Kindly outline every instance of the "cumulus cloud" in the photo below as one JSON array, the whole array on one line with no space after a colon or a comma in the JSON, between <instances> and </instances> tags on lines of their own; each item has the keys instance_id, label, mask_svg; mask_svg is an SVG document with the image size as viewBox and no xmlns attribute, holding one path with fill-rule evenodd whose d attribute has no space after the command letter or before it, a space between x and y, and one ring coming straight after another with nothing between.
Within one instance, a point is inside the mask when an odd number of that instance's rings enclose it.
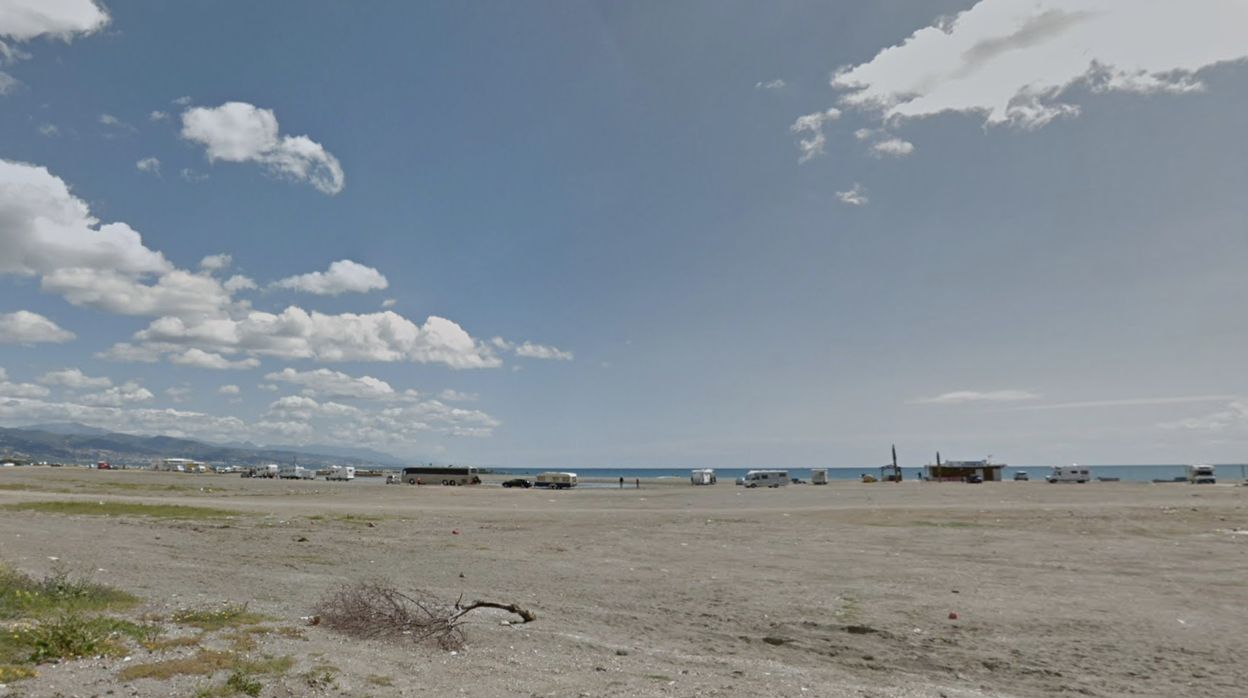
<instances>
[{"instance_id":1,"label":"cumulus cloud","mask_svg":"<svg viewBox=\"0 0 1248 698\"><path fill-rule=\"evenodd\" d=\"M1055 118L1078 114L1078 106L1059 101L1075 86L1084 86L1095 92L1184 93L1204 88L1196 73L1207 67L1248 57L1248 43L1242 39L1248 11L1238 0L1189 0L1185 2L1141 2L1137 0L982 0L966 11L918 31L899 44L880 51L871 61L838 70L831 85L842 91L841 104L878 115L884 120L926 117L944 112L980 113L988 125L1009 124L1024 128L1040 128Z\"/></svg>"},{"instance_id":2,"label":"cumulus cloud","mask_svg":"<svg viewBox=\"0 0 1248 698\"><path fill-rule=\"evenodd\" d=\"M176 403L182 403L190 400L192 389L186 386L173 386L162 391Z\"/></svg>"},{"instance_id":3,"label":"cumulus cloud","mask_svg":"<svg viewBox=\"0 0 1248 698\"><path fill-rule=\"evenodd\" d=\"M0 314L0 343L28 345L38 343L62 343L76 338L75 334L60 327L53 321L41 315L29 311L22 310L12 313Z\"/></svg>"},{"instance_id":4,"label":"cumulus cloud","mask_svg":"<svg viewBox=\"0 0 1248 698\"><path fill-rule=\"evenodd\" d=\"M841 114L840 110L832 107L824 111L805 115L798 118L790 127L790 131L796 134L809 134L799 141L799 149L801 153L798 162L803 163L823 154L826 141L826 137L823 130L824 123L839 118Z\"/></svg>"},{"instance_id":5,"label":"cumulus cloud","mask_svg":"<svg viewBox=\"0 0 1248 698\"><path fill-rule=\"evenodd\" d=\"M238 395L242 392L238 385L228 384L219 387L217 391L218 393L228 395Z\"/></svg>"},{"instance_id":6,"label":"cumulus cloud","mask_svg":"<svg viewBox=\"0 0 1248 698\"><path fill-rule=\"evenodd\" d=\"M1033 392L1024 390L982 391L955 391L942 394L934 397L918 398L909 401L909 404L955 405L1016 402L1039 399L1039 395Z\"/></svg>"},{"instance_id":7,"label":"cumulus cloud","mask_svg":"<svg viewBox=\"0 0 1248 698\"><path fill-rule=\"evenodd\" d=\"M37 379L40 384L59 386L74 389L90 389L111 387L112 381L107 377L87 377L79 368L69 368L53 371L49 371Z\"/></svg>"},{"instance_id":8,"label":"cumulus cloud","mask_svg":"<svg viewBox=\"0 0 1248 698\"><path fill-rule=\"evenodd\" d=\"M245 162L252 161L279 175L309 182L320 191L330 195L339 193L345 185L345 177L339 161L322 146L306 136L280 135L278 123L273 111L242 102L230 102L214 108L197 107L188 109L182 115L182 138L205 146L209 161Z\"/></svg>"},{"instance_id":9,"label":"cumulus cloud","mask_svg":"<svg viewBox=\"0 0 1248 698\"><path fill-rule=\"evenodd\" d=\"M914 148L913 144L899 138L892 138L875 143L871 147L871 152L878 157L892 156L893 157L901 157L909 154L913 152Z\"/></svg>"},{"instance_id":10,"label":"cumulus cloud","mask_svg":"<svg viewBox=\"0 0 1248 698\"><path fill-rule=\"evenodd\" d=\"M277 417L286 419L309 420L315 418L334 418L358 416L364 414L359 408L335 402L319 402L312 398L304 396L285 396L270 404L268 413Z\"/></svg>"},{"instance_id":11,"label":"cumulus cloud","mask_svg":"<svg viewBox=\"0 0 1248 698\"><path fill-rule=\"evenodd\" d=\"M840 201L847 204L857 206L862 206L868 204L869 200L864 189L859 183L855 183L853 187L849 190L835 192L835 194Z\"/></svg>"},{"instance_id":12,"label":"cumulus cloud","mask_svg":"<svg viewBox=\"0 0 1248 698\"><path fill-rule=\"evenodd\" d=\"M185 106L189 105L194 100L189 96L184 96L171 100L171 103L180 106Z\"/></svg>"},{"instance_id":13,"label":"cumulus cloud","mask_svg":"<svg viewBox=\"0 0 1248 698\"><path fill-rule=\"evenodd\" d=\"M386 381L369 376L353 377L347 374L325 368L301 372L289 367L279 372L270 373L265 376L267 380L284 382L304 387L304 392L310 395L343 398L355 398L373 400L391 400L400 396Z\"/></svg>"},{"instance_id":14,"label":"cumulus cloud","mask_svg":"<svg viewBox=\"0 0 1248 698\"><path fill-rule=\"evenodd\" d=\"M496 337L491 340L491 345L502 351L511 352L518 356L529 358L549 359L570 361L574 359L574 354L569 351L564 351L557 348L533 343L528 341L518 344L506 340L500 337Z\"/></svg>"},{"instance_id":15,"label":"cumulus cloud","mask_svg":"<svg viewBox=\"0 0 1248 698\"><path fill-rule=\"evenodd\" d=\"M389 308L394 306L397 302L397 300L393 298L389 298L382 301L381 307L385 308Z\"/></svg>"},{"instance_id":16,"label":"cumulus cloud","mask_svg":"<svg viewBox=\"0 0 1248 698\"><path fill-rule=\"evenodd\" d=\"M52 2L45 0L7 0L0 5L0 64L11 64L30 56L17 46L40 37L63 40L68 43L75 37L90 35L108 24L110 19L106 11L93 0L59 0ZM20 83L8 73L0 71L0 95L5 94Z\"/></svg>"},{"instance_id":17,"label":"cumulus cloud","mask_svg":"<svg viewBox=\"0 0 1248 698\"><path fill-rule=\"evenodd\" d=\"M144 172L151 172L159 177L161 164L159 159L155 157L147 157L136 161L136 167L137 169Z\"/></svg>"},{"instance_id":18,"label":"cumulus cloud","mask_svg":"<svg viewBox=\"0 0 1248 698\"><path fill-rule=\"evenodd\" d=\"M137 131L137 129L131 125L110 114L102 113L99 118L99 122L104 125L114 127L122 130Z\"/></svg>"},{"instance_id":19,"label":"cumulus cloud","mask_svg":"<svg viewBox=\"0 0 1248 698\"><path fill-rule=\"evenodd\" d=\"M332 263L326 272L314 272L286 278L273 283L271 287L298 291L322 295L337 295L348 292L366 292L388 288L388 280L376 269L362 265L350 260L341 260Z\"/></svg>"},{"instance_id":20,"label":"cumulus cloud","mask_svg":"<svg viewBox=\"0 0 1248 698\"><path fill-rule=\"evenodd\" d=\"M1239 431L1248 430L1248 403L1237 400L1227 404L1225 408L1216 412L1197 417L1187 418L1172 422L1161 423L1157 425L1160 429L1171 430L1218 433L1229 431Z\"/></svg>"},{"instance_id":21,"label":"cumulus cloud","mask_svg":"<svg viewBox=\"0 0 1248 698\"><path fill-rule=\"evenodd\" d=\"M179 175L181 179L190 183L195 183L202 182L210 177L206 174L199 173L191 168L183 168Z\"/></svg>"},{"instance_id":22,"label":"cumulus cloud","mask_svg":"<svg viewBox=\"0 0 1248 698\"><path fill-rule=\"evenodd\" d=\"M155 122L164 121L168 121L169 114L166 112L158 110L152 110L149 115L149 120Z\"/></svg>"},{"instance_id":23,"label":"cumulus cloud","mask_svg":"<svg viewBox=\"0 0 1248 698\"><path fill-rule=\"evenodd\" d=\"M6 370L0 366L0 397L19 398L39 398L47 396L51 392L48 389L38 385L27 383L14 383L9 381Z\"/></svg>"},{"instance_id":24,"label":"cumulus cloud","mask_svg":"<svg viewBox=\"0 0 1248 698\"><path fill-rule=\"evenodd\" d=\"M756 90L778 90L784 88L787 84L783 79L777 78L773 80L756 82L755 87Z\"/></svg>"},{"instance_id":25,"label":"cumulus cloud","mask_svg":"<svg viewBox=\"0 0 1248 698\"><path fill-rule=\"evenodd\" d=\"M223 287L228 291L232 293L236 293L243 290L257 290L258 286L255 281L248 277L243 275L233 275L223 283Z\"/></svg>"},{"instance_id":26,"label":"cumulus cloud","mask_svg":"<svg viewBox=\"0 0 1248 698\"><path fill-rule=\"evenodd\" d=\"M37 130L40 135L48 137L59 135L59 129L56 125L49 123L44 123L39 126ZM0 85L0 95L4 92L2 85Z\"/></svg>"},{"instance_id":27,"label":"cumulus cloud","mask_svg":"<svg viewBox=\"0 0 1248 698\"><path fill-rule=\"evenodd\" d=\"M438 399L447 402L469 402L479 400L479 394L475 393L457 391L449 388L442 391L438 394Z\"/></svg>"},{"instance_id":28,"label":"cumulus cloud","mask_svg":"<svg viewBox=\"0 0 1248 698\"><path fill-rule=\"evenodd\" d=\"M100 392L84 394L76 398L72 401L85 406L112 407L119 407L127 404L150 401L154 396L150 391L133 381L128 381L120 386L116 386Z\"/></svg>"},{"instance_id":29,"label":"cumulus cloud","mask_svg":"<svg viewBox=\"0 0 1248 698\"><path fill-rule=\"evenodd\" d=\"M216 254L203 257L200 262L200 268L209 271L216 271L227 268L232 264L232 256L228 254Z\"/></svg>"},{"instance_id":30,"label":"cumulus cloud","mask_svg":"<svg viewBox=\"0 0 1248 698\"><path fill-rule=\"evenodd\" d=\"M168 359L172 363L178 365L215 370L243 370L255 368L260 365L260 361L254 357L240 360L232 361L218 353L205 351L198 348L190 348L180 352L169 353Z\"/></svg>"}]
</instances>

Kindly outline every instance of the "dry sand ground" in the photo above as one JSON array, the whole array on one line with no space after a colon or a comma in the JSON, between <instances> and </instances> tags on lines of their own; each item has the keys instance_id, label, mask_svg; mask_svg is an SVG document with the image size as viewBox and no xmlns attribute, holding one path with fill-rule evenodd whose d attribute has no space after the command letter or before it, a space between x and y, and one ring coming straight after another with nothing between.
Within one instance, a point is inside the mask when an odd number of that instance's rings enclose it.
<instances>
[{"instance_id":1,"label":"dry sand ground","mask_svg":"<svg viewBox=\"0 0 1248 698\"><path fill-rule=\"evenodd\" d=\"M263 696L932 696L1244 696L1248 690L1248 487L1217 485L991 483L978 486L932 483L799 485L777 490L746 490L728 483L698 488L679 481L643 481L642 489L508 490L490 484L471 488L251 480L230 476L18 467L0 472L0 503L60 498L193 504L233 508L245 514L222 522L180 522L0 511L0 560L37 576L49 570L51 556L142 596L153 613L239 600L293 627L327 591L347 581L382 577L447 596L518 602L541 616L528 626L504 626L504 612L480 611L463 652L344 639L322 626L304 628L303 637L263 636L256 652L297 658L290 674L263 678ZM0 696L191 696L206 678L119 681L123 659L106 658L43 666L38 678L11 684ZM334 681L314 680L307 672L328 666ZM152 661L141 649L130 661Z\"/></svg>"}]
</instances>

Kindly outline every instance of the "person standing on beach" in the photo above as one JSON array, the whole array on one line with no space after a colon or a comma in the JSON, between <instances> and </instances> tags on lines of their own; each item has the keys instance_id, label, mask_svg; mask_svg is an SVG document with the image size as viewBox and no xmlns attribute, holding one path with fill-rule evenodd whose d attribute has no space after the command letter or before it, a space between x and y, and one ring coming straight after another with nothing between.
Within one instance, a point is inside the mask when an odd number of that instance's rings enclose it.
<instances>
[{"instance_id":1,"label":"person standing on beach","mask_svg":"<svg viewBox=\"0 0 1248 698\"><path fill-rule=\"evenodd\" d=\"M619 479L619 487L622 489L624 486L624 478L621 476Z\"/></svg>"},{"instance_id":2,"label":"person standing on beach","mask_svg":"<svg viewBox=\"0 0 1248 698\"><path fill-rule=\"evenodd\" d=\"M638 489L640 488L640 482L639 478L636 478L635 481L637 490Z\"/></svg>"}]
</instances>

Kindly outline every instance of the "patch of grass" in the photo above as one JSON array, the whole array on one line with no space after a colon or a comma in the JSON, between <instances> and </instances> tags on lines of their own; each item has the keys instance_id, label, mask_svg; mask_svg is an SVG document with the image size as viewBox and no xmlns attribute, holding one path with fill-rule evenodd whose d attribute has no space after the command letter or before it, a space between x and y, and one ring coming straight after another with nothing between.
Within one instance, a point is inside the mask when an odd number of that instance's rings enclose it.
<instances>
[{"instance_id":1,"label":"patch of grass","mask_svg":"<svg viewBox=\"0 0 1248 698\"><path fill-rule=\"evenodd\" d=\"M85 486L95 489L106 489L130 491L199 491L200 487L187 485L146 483L102 481L79 481Z\"/></svg>"},{"instance_id":2,"label":"patch of grass","mask_svg":"<svg viewBox=\"0 0 1248 698\"><path fill-rule=\"evenodd\" d=\"M248 673L241 670L235 670L227 680L225 686L236 691L253 697L258 696L263 688L262 684Z\"/></svg>"},{"instance_id":3,"label":"patch of grass","mask_svg":"<svg viewBox=\"0 0 1248 698\"><path fill-rule=\"evenodd\" d=\"M122 669L118 676L123 682L143 678L166 680L179 675L210 675L218 671L233 667L237 662L235 655L231 652L216 650L202 649L193 656L129 665Z\"/></svg>"},{"instance_id":4,"label":"patch of grass","mask_svg":"<svg viewBox=\"0 0 1248 698\"><path fill-rule=\"evenodd\" d=\"M167 519L193 520L218 519L239 516L241 512L216 508L161 504L145 504L118 502L60 501L37 501L10 504L2 507L7 510L18 511L31 511L57 514L107 516L137 516Z\"/></svg>"},{"instance_id":5,"label":"patch of grass","mask_svg":"<svg viewBox=\"0 0 1248 698\"><path fill-rule=\"evenodd\" d=\"M52 620L10 628L5 635L6 654L19 653L25 655L22 659L35 664L57 659L69 659L98 656L116 656L125 652L125 648L117 636L125 631L119 624L125 622L101 616L87 618L72 613Z\"/></svg>"},{"instance_id":6,"label":"patch of grass","mask_svg":"<svg viewBox=\"0 0 1248 698\"><path fill-rule=\"evenodd\" d=\"M645 678L656 681L670 682L674 680L669 676L661 674L646 674Z\"/></svg>"},{"instance_id":7,"label":"patch of grass","mask_svg":"<svg viewBox=\"0 0 1248 698\"><path fill-rule=\"evenodd\" d=\"M150 651L155 652L185 647L190 647L198 645L203 639L202 635L196 636L187 636L167 638L161 638L150 641L140 643Z\"/></svg>"},{"instance_id":8,"label":"patch of grass","mask_svg":"<svg viewBox=\"0 0 1248 698\"><path fill-rule=\"evenodd\" d=\"M861 607L858 601L855 597L849 595L845 595L840 598L841 603L840 608L836 611L836 615L841 619L848 622L853 622L859 618L861 614Z\"/></svg>"},{"instance_id":9,"label":"patch of grass","mask_svg":"<svg viewBox=\"0 0 1248 698\"><path fill-rule=\"evenodd\" d=\"M38 671L30 667L10 664L0 665L0 684L9 683L13 681L37 677Z\"/></svg>"},{"instance_id":10,"label":"patch of grass","mask_svg":"<svg viewBox=\"0 0 1248 698\"><path fill-rule=\"evenodd\" d=\"M247 603L241 604L227 604L215 609L190 608L180 610L171 615L169 620L174 623L193 626L208 631L219 630L223 628L257 624L268 619L261 613L249 612Z\"/></svg>"},{"instance_id":11,"label":"patch of grass","mask_svg":"<svg viewBox=\"0 0 1248 698\"><path fill-rule=\"evenodd\" d=\"M0 620L20 618L38 618L61 614L103 610L130 606L138 602L139 598L122 590L93 582L88 575L71 575L64 566L58 565L40 581L25 574L0 566Z\"/></svg>"},{"instance_id":12,"label":"patch of grass","mask_svg":"<svg viewBox=\"0 0 1248 698\"><path fill-rule=\"evenodd\" d=\"M395 681L393 677L386 675L369 675L364 678L369 684L381 687L390 687L394 685Z\"/></svg>"},{"instance_id":13,"label":"patch of grass","mask_svg":"<svg viewBox=\"0 0 1248 698\"><path fill-rule=\"evenodd\" d=\"M717 519L707 519L705 522L706 525L718 525L730 523L757 523L756 521L740 518L719 518Z\"/></svg>"}]
</instances>

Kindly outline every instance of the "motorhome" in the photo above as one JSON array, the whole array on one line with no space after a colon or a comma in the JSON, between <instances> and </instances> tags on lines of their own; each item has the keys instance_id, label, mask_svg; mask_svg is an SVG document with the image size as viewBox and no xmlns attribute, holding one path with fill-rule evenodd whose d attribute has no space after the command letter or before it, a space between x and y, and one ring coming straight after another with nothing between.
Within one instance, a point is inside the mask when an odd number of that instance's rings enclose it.
<instances>
[{"instance_id":1,"label":"motorhome","mask_svg":"<svg viewBox=\"0 0 1248 698\"><path fill-rule=\"evenodd\" d=\"M1091 481L1091 474L1089 469L1085 466L1072 465L1070 466L1052 466L1050 474L1046 477L1046 481L1050 483L1086 483Z\"/></svg>"},{"instance_id":2,"label":"motorhome","mask_svg":"<svg viewBox=\"0 0 1248 698\"><path fill-rule=\"evenodd\" d=\"M161 460L156 469L163 471L174 472L194 472L195 467L199 464L192 460L181 458L170 458Z\"/></svg>"},{"instance_id":3,"label":"motorhome","mask_svg":"<svg viewBox=\"0 0 1248 698\"><path fill-rule=\"evenodd\" d=\"M744 486L748 488L761 487L769 487L774 488L788 485L790 482L788 471L784 470L750 470L743 479Z\"/></svg>"},{"instance_id":4,"label":"motorhome","mask_svg":"<svg viewBox=\"0 0 1248 698\"><path fill-rule=\"evenodd\" d=\"M717 480L713 469L696 469L691 471L691 481L693 485L711 485L716 484Z\"/></svg>"},{"instance_id":5,"label":"motorhome","mask_svg":"<svg viewBox=\"0 0 1248 698\"><path fill-rule=\"evenodd\" d=\"M355 466L342 466L334 465L329 467L329 472L326 476L326 480L335 481L350 481L355 479L356 471Z\"/></svg>"},{"instance_id":6,"label":"motorhome","mask_svg":"<svg viewBox=\"0 0 1248 698\"><path fill-rule=\"evenodd\" d=\"M315 470L292 464L282 464L278 471L278 477L282 479L305 479L309 480L314 479L316 474Z\"/></svg>"},{"instance_id":7,"label":"motorhome","mask_svg":"<svg viewBox=\"0 0 1248 698\"><path fill-rule=\"evenodd\" d=\"M279 466L276 464L264 464L252 468L251 475L254 478L274 478L278 477L279 471Z\"/></svg>"},{"instance_id":8,"label":"motorhome","mask_svg":"<svg viewBox=\"0 0 1248 698\"><path fill-rule=\"evenodd\" d=\"M1206 464L1188 465L1186 471L1187 477L1187 481L1192 484L1216 484L1215 466Z\"/></svg>"},{"instance_id":9,"label":"motorhome","mask_svg":"<svg viewBox=\"0 0 1248 698\"><path fill-rule=\"evenodd\" d=\"M811 469L810 482L813 485L824 485L828 484L828 474L827 469L819 469Z\"/></svg>"},{"instance_id":10,"label":"motorhome","mask_svg":"<svg viewBox=\"0 0 1248 698\"><path fill-rule=\"evenodd\" d=\"M561 489L571 488L576 486L578 482L577 474L569 472L552 472L541 472L535 476L533 485L540 488Z\"/></svg>"}]
</instances>

